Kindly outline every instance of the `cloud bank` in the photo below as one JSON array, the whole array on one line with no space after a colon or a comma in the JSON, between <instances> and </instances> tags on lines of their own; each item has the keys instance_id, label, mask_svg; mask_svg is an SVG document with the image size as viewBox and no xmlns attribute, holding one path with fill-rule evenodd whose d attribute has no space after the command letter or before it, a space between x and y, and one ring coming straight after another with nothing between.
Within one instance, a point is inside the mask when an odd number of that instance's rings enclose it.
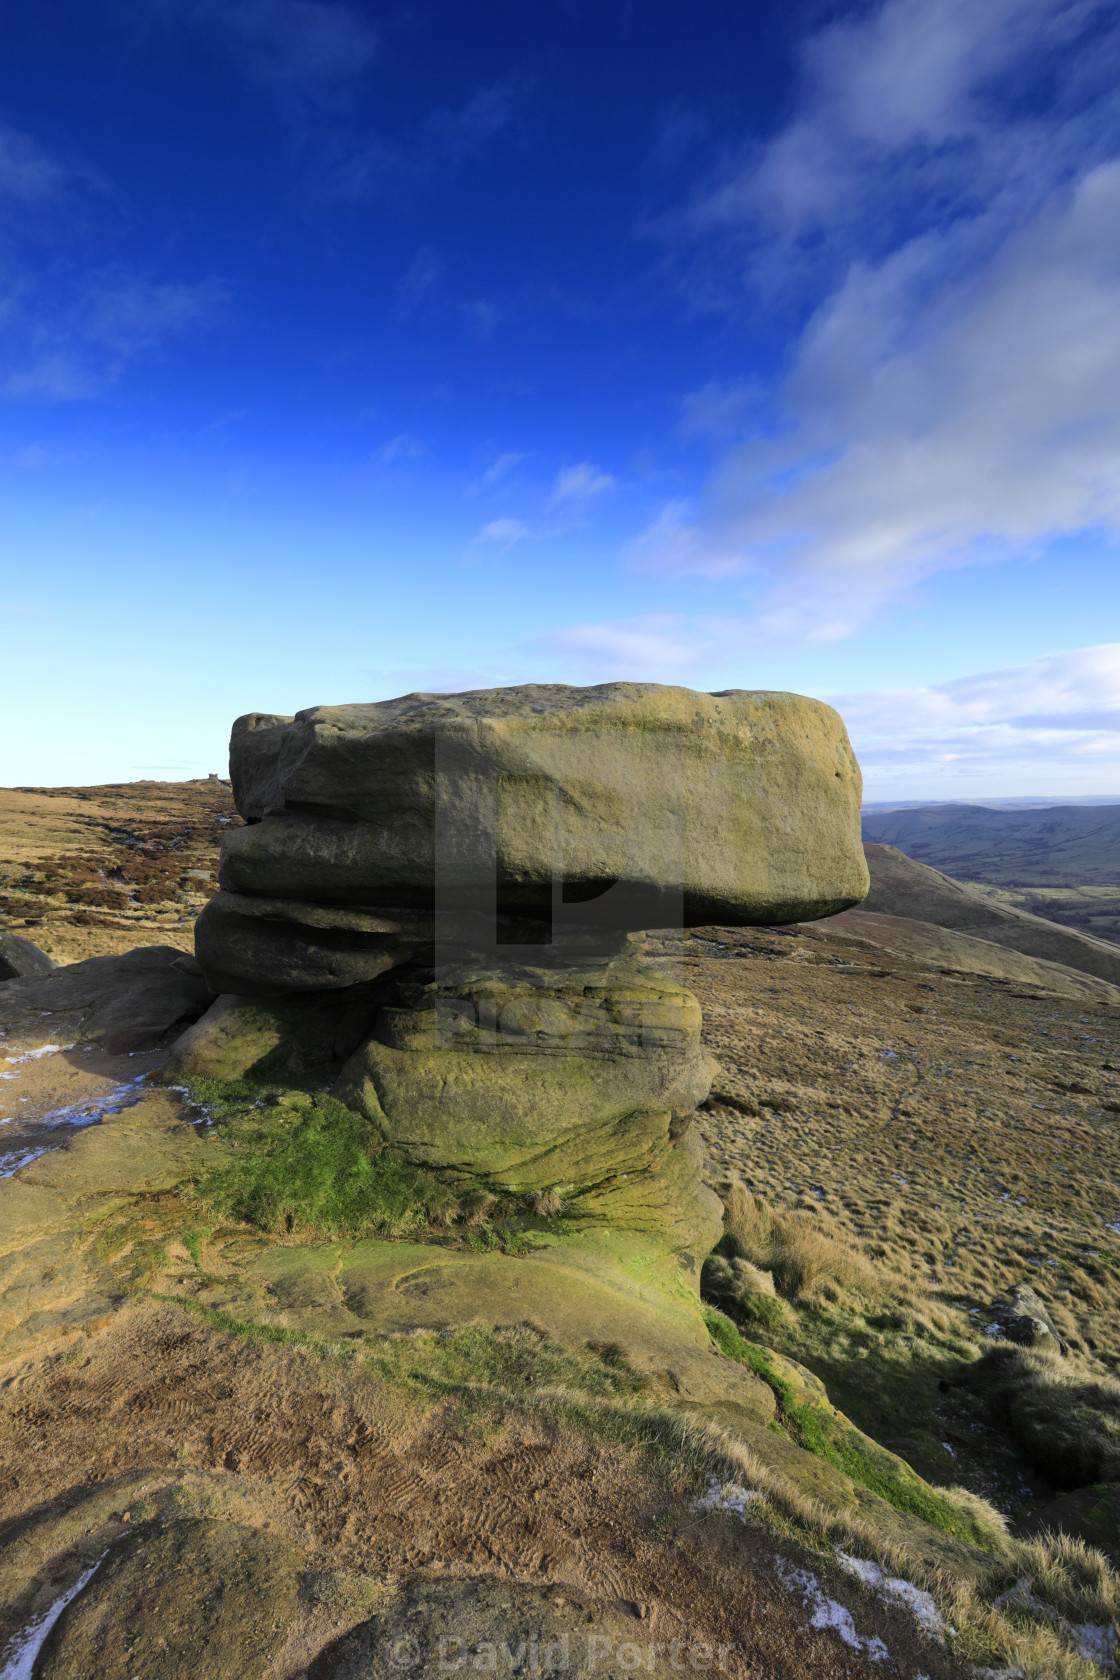
<instances>
[{"instance_id":1,"label":"cloud bank","mask_svg":"<svg viewBox=\"0 0 1120 1680\"><path fill-rule=\"evenodd\" d=\"M719 253L725 291L769 305L792 296L805 313L792 358L765 422L726 450L699 501L665 507L629 551L633 567L666 575L759 573L770 581L758 628L765 634L811 640L850 635L886 600L939 569L1034 553L1058 535L1092 531L1113 542L1120 534L1120 43L1115 12L1089 0L889 0L875 11L828 26L805 44L797 108L782 132L745 154L693 208L676 233ZM685 401L684 426L728 419L727 394L709 388Z\"/></svg>"},{"instance_id":2,"label":"cloud bank","mask_svg":"<svg viewBox=\"0 0 1120 1680\"><path fill-rule=\"evenodd\" d=\"M1017 666L924 688L821 695L842 714L864 773L865 795L868 799L1116 793L1120 797L1120 642L1060 654Z\"/></svg>"}]
</instances>

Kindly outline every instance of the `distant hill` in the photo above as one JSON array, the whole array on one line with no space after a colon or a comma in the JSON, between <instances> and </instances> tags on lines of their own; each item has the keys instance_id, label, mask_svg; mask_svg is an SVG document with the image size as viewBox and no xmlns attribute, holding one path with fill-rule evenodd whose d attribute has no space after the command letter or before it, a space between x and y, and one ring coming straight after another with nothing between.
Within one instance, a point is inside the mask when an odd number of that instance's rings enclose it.
<instances>
[{"instance_id":1,"label":"distant hill","mask_svg":"<svg viewBox=\"0 0 1120 1680\"><path fill-rule=\"evenodd\" d=\"M959 879L1010 887L1120 886L1120 804L1095 806L1067 805L1008 810L983 806L940 804L864 815L864 842L895 846L911 857Z\"/></svg>"},{"instance_id":2,"label":"distant hill","mask_svg":"<svg viewBox=\"0 0 1120 1680\"><path fill-rule=\"evenodd\" d=\"M844 914L864 921L885 924L901 917L916 937L924 923L965 937L969 946L980 943L1017 952L1044 967L1055 965L1096 977L1114 987L1120 984L1120 946L998 902L888 845L864 843L871 881L869 894L857 911ZM1007 978L1017 977L1007 968Z\"/></svg>"}]
</instances>

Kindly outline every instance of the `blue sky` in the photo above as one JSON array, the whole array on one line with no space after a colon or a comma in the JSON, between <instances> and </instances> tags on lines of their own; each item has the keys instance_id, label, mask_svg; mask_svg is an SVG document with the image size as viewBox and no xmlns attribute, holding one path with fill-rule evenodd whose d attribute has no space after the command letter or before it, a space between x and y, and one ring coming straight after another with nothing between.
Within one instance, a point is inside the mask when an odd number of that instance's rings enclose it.
<instances>
[{"instance_id":1,"label":"blue sky","mask_svg":"<svg viewBox=\"0 0 1120 1680\"><path fill-rule=\"evenodd\" d=\"M856 6L616 0L392 6L349 0L8 0L0 65L0 578L6 702L0 780L13 785L184 776L220 769L235 714L515 681L644 678L711 688L788 688L829 698L847 718L872 798L1120 792L1120 32L1114 7L1092 0L902 0Z\"/></svg>"}]
</instances>

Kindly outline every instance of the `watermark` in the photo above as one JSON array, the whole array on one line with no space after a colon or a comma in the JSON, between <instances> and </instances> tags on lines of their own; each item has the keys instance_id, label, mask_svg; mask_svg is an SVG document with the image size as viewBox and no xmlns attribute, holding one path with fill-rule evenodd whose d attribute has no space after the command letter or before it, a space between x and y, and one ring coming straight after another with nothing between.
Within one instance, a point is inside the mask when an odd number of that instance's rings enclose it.
<instances>
[{"instance_id":1,"label":"watermark","mask_svg":"<svg viewBox=\"0 0 1120 1680\"><path fill-rule=\"evenodd\" d=\"M403 1673L420 1667L441 1674L513 1676L631 1674L669 1672L704 1674L729 1673L734 1668L735 1646L680 1638L668 1640L616 1640L604 1633L568 1634L547 1640L532 1635L515 1640L467 1638L452 1632L440 1635L431 1645L411 1636L400 1636L386 1643L385 1652L390 1667Z\"/></svg>"},{"instance_id":2,"label":"watermark","mask_svg":"<svg viewBox=\"0 0 1120 1680\"><path fill-rule=\"evenodd\" d=\"M508 963L577 960L594 951L595 939L651 928L682 928L684 919L685 811L690 802L688 766L672 734L557 729L481 738L459 720L436 731L432 764L434 898L437 962L453 959L464 943Z\"/></svg>"}]
</instances>

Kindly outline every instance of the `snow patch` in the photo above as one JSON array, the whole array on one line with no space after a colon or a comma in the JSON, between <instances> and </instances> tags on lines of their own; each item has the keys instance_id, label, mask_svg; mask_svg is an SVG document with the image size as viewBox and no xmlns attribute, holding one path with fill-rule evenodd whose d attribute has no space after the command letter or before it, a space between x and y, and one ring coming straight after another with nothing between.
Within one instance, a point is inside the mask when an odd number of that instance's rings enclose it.
<instances>
[{"instance_id":1,"label":"snow patch","mask_svg":"<svg viewBox=\"0 0 1120 1680\"><path fill-rule=\"evenodd\" d=\"M911 1611L925 1631L932 1636L939 1637L956 1631L946 1624L930 1594L904 1579L890 1576L876 1563L856 1558L838 1550L837 1557L842 1568L874 1591L881 1600L903 1604Z\"/></svg>"},{"instance_id":2,"label":"snow patch","mask_svg":"<svg viewBox=\"0 0 1120 1680\"><path fill-rule=\"evenodd\" d=\"M889 1658L889 1651L884 1642L876 1636L866 1639L858 1635L850 1610L825 1595L815 1575L780 1557L775 1559L775 1567L780 1580L789 1591L799 1593L811 1609L810 1626L816 1629L832 1628L851 1649L865 1652L872 1661L880 1661Z\"/></svg>"},{"instance_id":3,"label":"snow patch","mask_svg":"<svg viewBox=\"0 0 1120 1680\"><path fill-rule=\"evenodd\" d=\"M762 1497L760 1493L733 1483L721 1483L718 1477L709 1478L708 1491L692 1504L695 1511L716 1511L729 1512L745 1519L751 1502Z\"/></svg>"},{"instance_id":4,"label":"snow patch","mask_svg":"<svg viewBox=\"0 0 1120 1680\"><path fill-rule=\"evenodd\" d=\"M72 1049L76 1046L72 1043L67 1045L55 1044L49 1044L24 1053L19 1056L8 1058L10 1065L16 1065L25 1061L42 1057L51 1054ZM0 1680L4 1680L1 1675Z\"/></svg>"},{"instance_id":5,"label":"snow patch","mask_svg":"<svg viewBox=\"0 0 1120 1680\"><path fill-rule=\"evenodd\" d=\"M41 1649L53 1627L67 1606L88 1583L96 1572L104 1558L104 1552L66 1593L54 1602L44 1614L29 1626L10 1649L8 1660L0 1671L0 1680L32 1680L34 1665Z\"/></svg>"}]
</instances>

